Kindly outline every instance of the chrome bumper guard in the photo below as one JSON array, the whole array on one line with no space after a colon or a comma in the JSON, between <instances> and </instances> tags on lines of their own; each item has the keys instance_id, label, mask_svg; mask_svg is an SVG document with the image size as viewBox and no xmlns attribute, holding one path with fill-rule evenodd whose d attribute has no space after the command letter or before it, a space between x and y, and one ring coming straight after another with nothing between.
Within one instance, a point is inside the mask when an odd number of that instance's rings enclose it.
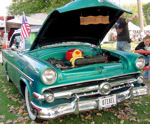
<instances>
[{"instance_id":1,"label":"chrome bumper guard","mask_svg":"<svg viewBox=\"0 0 150 124\"><path fill-rule=\"evenodd\" d=\"M75 95L75 100L70 103L67 103L59 105L54 107L46 108L40 107L36 105L32 102L31 103L33 107L34 105L34 108L40 110L37 115L38 118L47 119L52 119L65 114L73 113L77 114L81 111L85 111L95 109L101 108L99 106L99 98L97 98L90 100L83 101L79 101L79 96ZM115 93L116 97L116 102L118 103L125 100L130 98L131 96L135 96L144 95L148 94L148 87L146 86L142 87L134 88L131 88L126 91L116 94Z\"/></svg>"},{"instance_id":2,"label":"chrome bumper guard","mask_svg":"<svg viewBox=\"0 0 150 124\"><path fill-rule=\"evenodd\" d=\"M132 91L133 96L136 96L145 95L149 93L149 90L147 86L143 86L145 87L140 87L134 88L133 93Z\"/></svg>"}]
</instances>

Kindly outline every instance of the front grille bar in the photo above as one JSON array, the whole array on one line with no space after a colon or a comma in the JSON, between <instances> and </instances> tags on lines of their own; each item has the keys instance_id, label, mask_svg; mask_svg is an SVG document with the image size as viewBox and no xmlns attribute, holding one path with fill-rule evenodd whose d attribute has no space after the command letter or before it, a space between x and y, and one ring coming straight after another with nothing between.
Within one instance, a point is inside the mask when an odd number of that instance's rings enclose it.
<instances>
[{"instance_id":1,"label":"front grille bar","mask_svg":"<svg viewBox=\"0 0 150 124\"><path fill-rule=\"evenodd\" d=\"M98 85L84 87L80 88L67 90L59 92L53 92L55 98L71 98L74 94L78 94L78 96L91 96L95 95L100 94L99 89L99 85L101 84L96 84ZM112 88L111 87L111 91L117 90L122 88L129 87L132 85L130 84L137 81L137 79L133 78L131 79L120 81L120 84L118 80L118 82L112 82L110 83Z\"/></svg>"}]
</instances>

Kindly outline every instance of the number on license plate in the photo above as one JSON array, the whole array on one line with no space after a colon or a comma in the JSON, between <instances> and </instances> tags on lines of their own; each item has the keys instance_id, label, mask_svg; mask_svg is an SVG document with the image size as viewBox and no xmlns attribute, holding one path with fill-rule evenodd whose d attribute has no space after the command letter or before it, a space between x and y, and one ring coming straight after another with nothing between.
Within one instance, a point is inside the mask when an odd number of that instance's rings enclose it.
<instances>
[{"instance_id":1,"label":"number on license plate","mask_svg":"<svg viewBox=\"0 0 150 124\"><path fill-rule=\"evenodd\" d=\"M111 107L117 104L116 101L116 95L111 95L113 96L100 97L99 100L99 109L102 109Z\"/></svg>"}]
</instances>

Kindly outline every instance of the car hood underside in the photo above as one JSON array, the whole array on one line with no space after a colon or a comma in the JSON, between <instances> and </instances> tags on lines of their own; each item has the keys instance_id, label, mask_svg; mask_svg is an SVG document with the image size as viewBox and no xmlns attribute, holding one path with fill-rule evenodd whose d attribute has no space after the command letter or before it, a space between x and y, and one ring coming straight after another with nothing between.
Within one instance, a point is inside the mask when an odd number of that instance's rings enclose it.
<instances>
[{"instance_id":1,"label":"car hood underside","mask_svg":"<svg viewBox=\"0 0 150 124\"><path fill-rule=\"evenodd\" d=\"M83 1L85 0L76 0L65 6L61 8L59 8L50 13L37 36L31 48L31 50L37 48L41 46L48 45L60 42L71 41L87 42L96 45L100 43L110 29L114 24L122 13L125 12L131 13L128 11L113 4L107 1L104 1L100 2L97 0L86 0L86 2Z\"/></svg>"}]
</instances>

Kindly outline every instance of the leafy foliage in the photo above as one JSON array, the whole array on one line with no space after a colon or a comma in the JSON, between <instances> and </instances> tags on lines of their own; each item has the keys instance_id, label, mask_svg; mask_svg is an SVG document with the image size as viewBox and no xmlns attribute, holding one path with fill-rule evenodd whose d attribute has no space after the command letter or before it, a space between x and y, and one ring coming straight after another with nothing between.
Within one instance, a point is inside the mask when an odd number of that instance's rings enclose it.
<instances>
[{"instance_id":1,"label":"leafy foliage","mask_svg":"<svg viewBox=\"0 0 150 124\"><path fill-rule=\"evenodd\" d=\"M13 15L21 15L23 11L28 15L34 13L38 13L42 12L44 13L48 13L55 8L62 6L66 4L71 1L73 0L13 0L12 4L9 7L9 13ZM150 24L150 3L143 5L144 17L145 17L144 22L144 24ZM122 6L125 8L132 11L137 17L137 19L133 21L134 24L139 25L138 13L138 9L136 4L132 4L129 6L130 5ZM132 17L132 16L133 15L129 14L125 17L129 18Z\"/></svg>"},{"instance_id":2,"label":"leafy foliage","mask_svg":"<svg viewBox=\"0 0 150 124\"><path fill-rule=\"evenodd\" d=\"M53 9L61 6L66 4L67 3L71 1L72 0L13 0L13 3L9 6L9 10L8 10L10 14L15 15L21 15L23 11L28 15L34 13L41 13L39 12L48 13Z\"/></svg>"},{"instance_id":3,"label":"leafy foliage","mask_svg":"<svg viewBox=\"0 0 150 124\"><path fill-rule=\"evenodd\" d=\"M144 25L146 25L150 24L150 2L146 4L145 4L142 6L143 8L144 21ZM127 7L127 5L123 7L125 8L132 11L132 13L136 15L137 17L135 21L133 21L134 24L139 25L139 21L138 12L138 8L136 4L131 4L130 6L128 5ZM128 15L125 17L129 18L133 16L132 15Z\"/></svg>"},{"instance_id":4,"label":"leafy foliage","mask_svg":"<svg viewBox=\"0 0 150 124\"><path fill-rule=\"evenodd\" d=\"M150 2L144 5L143 6L144 17L145 17L147 25L149 25L150 23Z\"/></svg>"},{"instance_id":5,"label":"leafy foliage","mask_svg":"<svg viewBox=\"0 0 150 124\"><path fill-rule=\"evenodd\" d=\"M127 13L126 18L130 18L134 15L136 15L137 18L133 21L134 24L139 25L139 21L138 12L138 8L136 4L130 4L130 6L128 5L122 6L125 8L131 11L133 14L128 14ZM145 18L144 20L144 25L145 23Z\"/></svg>"}]
</instances>

